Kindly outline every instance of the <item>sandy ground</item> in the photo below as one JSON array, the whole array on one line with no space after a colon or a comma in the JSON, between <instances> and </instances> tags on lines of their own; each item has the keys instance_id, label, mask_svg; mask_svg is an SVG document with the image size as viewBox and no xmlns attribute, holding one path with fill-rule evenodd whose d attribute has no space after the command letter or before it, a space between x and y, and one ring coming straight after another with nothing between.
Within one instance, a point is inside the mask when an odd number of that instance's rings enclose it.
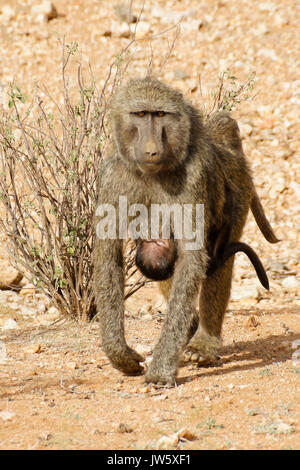
<instances>
[{"instance_id":1,"label":"sandy ground","mask_svg":"<svg viewBox=\"0 0 300 470\"><path fill-rule=\"evenodd\" d=\"M240 125L245 151L253 169L255 182L268 216L282 242L274 246L267 244L250 216L242 238L257 250L267 269L271 286L270 293L259 288L250 264L239 255L236 261L233 292L225 321L220 362L214 367L198 368L196 364L188 364L180 369L176 387L169 389L146 386L142 377L127 377L112 368L102 350L98 323L82 324L61 320L54 324L50 314L37 309L36 316L24 315L14 299L1 296L0 301L0 449L300 449L300 372L299 351L300 285L299 280L300 164L299 158L300 138L299 124L300 112L300 3L292 0L267 2L231 1L146 1L142 19L145 31L154 34L176 23L176 13L185 12L187 16L176 45L160 78L181 89L199 108L203 106L198 79L200 73L205 93L216 85L219 73L227 69L243 80L255 70L257 79L254 100L242 104L235 113ZM29 95L34 80L45 82L52 93L57 93L60 60L57 43L57 33L71 41L78 41L84 53L89 55L97 82L103 83L111 60L128 41L113 31L120 23L113 9L115 1L54 0L59 16L46 24L36 23L31 14L31 4L40 2L0 0L0 62L1 102L6 105L5 88L14 77ZM126 304L126 334L130 345L142 348L150 356L161 329L164 314L162 300L155 286L151 285L136 294ZM138 43L134 51L133 69L137 75L144 75L152 53L146 37ZM173 36L154 40L154 65L159 69ZM3 236L0 240L0 269L8 264ZM30 307L41 302L32 295L24 296L23 304ZM12 330L2 329L8 319L14 319L18 325ZM3 19L4 6L12 7L14 14Z\"/></svg>"}]
</instances>

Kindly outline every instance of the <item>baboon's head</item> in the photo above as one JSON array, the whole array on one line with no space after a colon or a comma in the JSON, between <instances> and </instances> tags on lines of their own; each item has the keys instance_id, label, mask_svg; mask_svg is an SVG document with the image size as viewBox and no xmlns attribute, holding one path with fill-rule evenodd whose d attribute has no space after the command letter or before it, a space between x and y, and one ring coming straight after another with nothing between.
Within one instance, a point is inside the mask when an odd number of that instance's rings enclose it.
<instances>
[{"instance_id":1,"label":"baboon's head","mask_svg":"<svg viewBox=\"0 0 300 470\"><path fill-rule=\"evenodd\" d=\"M143 274L148 278L157 281L161 281L169 279L173 275L176 261L177 259L177 245L173 238L169 239L156 239L143 240L139 239L137 242L136 257L136 265Z\"/></svg>"},{"instance_id":2,"label":"baboon's head","mask_svg":"<svg viewBox=\"0 0 300 470\"><path fill-rule=\"evenodd\" d=\"M138 170L145 174L153 174L163 171L169 171L175 168L183 162L187 155L190 138L190 106L185 102L181 93L170 88L158 80L151 78L131 80L116 93L112 102L111 115L115 142L120 156L131 169Z\"/></svg>"}]
</instances>

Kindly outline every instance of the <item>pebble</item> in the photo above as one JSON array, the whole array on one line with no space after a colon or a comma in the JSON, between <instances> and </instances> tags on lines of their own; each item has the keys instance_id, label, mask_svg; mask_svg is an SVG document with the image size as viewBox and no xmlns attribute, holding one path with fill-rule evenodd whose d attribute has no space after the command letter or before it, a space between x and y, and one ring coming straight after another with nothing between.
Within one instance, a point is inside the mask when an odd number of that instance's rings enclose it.
<instances>
[{"instance_id":1,"label":"pebble","mask_svg":"<svg viewBox=\"0 0 300 470\"><path fill-rule=\"evenodd\" d=\"M14 268L6 264L4 264L0 262L0 290L5 290L19 285L23 277L23 275Z\"/></svg>"},{"instance_id":2,"label":"pebble","mask_svg":"<svg viewBox=\"0 0 300 470\"><path fill-rule=\"evenodd\" d=\"M2 330L9 330L18 328L18 324L17 323L14 319L10 318L4 323L3 327L2 325Z\"/></svg>"},{"instance_id":3,"label":"pebble","mask_svg":"<svg viewBox=\"0 0 300 470\"><path fill-rule=\"evenodd\" d=\"M249 328L255 328L260 325L259 321L258 321L256 316L252 315L246 320L245 326Z\"/></svg>"},{"instance_id":4,"label":"pebble","mask_svg":"<svg viewBox=\"0 0 300 470\"><path fill-rule=\"evenodd\" d=\"M291 346L292 350L298 350L296 349L300 348L300 339L293 341Z\"/></svg>"},{"instance_id":5,"label":"pebble","mask_svg":"<svg viewBox=\"0 0 300 470\"><path fill-rule=\"evenodd\" d=\"M253 285L249 284L251 285L233 286L231 293L231 300L236 301L237 301L250 298L257 299L259 295L259 290L257 286Z\"/></svg>"},{"instance_id":6,"label":"pebble","mask_svg":"<svg viewBox=\"0 0 300 470\"><path fill-rule=\"evenodd\" d=\"M300 283L298 279L294 276L290 276L285 278L282 280L282 286L289 289L300 289Z\"/></svg>"},{"instance_id":7,"label":"pebble","mask_svg":"<svg viewBox=\"0 0 300 470\"><path fill-rule=\"evenodd\" d=\"M259 57L263 56L262 57L268 58L274 61L278 61L279 59L275 51L276 50L271 49L263 48L257 52L257 56Z\"/></svg>"},{"instance_id":8,"label":"pebble","mask_svg":"<svg viewBox=\"0 0 300 470\"><path fill-rule=\"evenodd\" d=\"M36 291L35 286L31 284L27 284L20 290L19 294L24 296L29 295L34 295Z\"/></svg>"},{"instance_id":9,"label":"pebble","mask_svg":"<svg viewBox=\"0 0 300 470\"><path fill-rule=\"evenodd\" d=\"M0 419L1 417L3 421L13 420L12 419L15 415L15 413L11 411L7 410L5 410L0 412Z\"/></svg>"},{"instance_id":10,"label":"pebble","mask_svg":"<svg viewBox=\"0 0 300 470\"><path fill-rule=\"evenodd\" d=\"M43 1L36 5L32 6L31 10L31 14L33 22L38 23L46 23L55 18L58 16L57 10L54 4L51 2L47 0L43 0Z\"/></svg>"},{"instance_id":11,"label":"pebble","mask_svg":"<svg viewBox=\"0 0 300 470\"><path fill-rule=\"evenodd\" d=\"M141 344L137 344L136 348L135 348L137 353L142 355L143 356L148 355L152 353L152 348L150 346Z\"/></svg>"},{"instance_id":12,"label":"pebble","mask_svg":"<svg viewBox=\"0 0 300 470\"><path fill-rule=\"evenodd\" d=\"M190 19L187 21L183 21L180 26L180 30L182 34L198 31L200 30L203 25L203 21L194 19Z\"/></svg>"},{"instance_id":13,"label":"pebble","mask_svg":"<svg viewBox=\"0 0 300 470\"><path fill-rule=\"evenodd\" d=\"M113 21L109 30L104 32L104 35L107 36L110 34L111 34L117 37L124 38L129 38L131 33L128 23L124 22L120 23L116 21Z\"/></svg>"},{"instance_id":14,"label":"pebble","mask_svg":"<svg viewBox=\"0 0 300 470\"><path fill-rule=\"evenodd\" d=\"M126 424L124 423L120 423L117 428L117 432L122 433L129 433L133 432L133 429Z\"/></svg>"},{"instance_id":15,"label":"pebble","mask_svg":"<svg viewBox=\"0 0 300 470\"><path fill-rule=\"evenodd\" d=\"M4 342L0 340L0 364L2 365L6 363L8 359L6 351L6 347Z\"/></svg>"},{"instance_id":16,"label":"pebble","mask_svg":"<svg viewBox=\"0 0 300 470\"><path fill-rule=\"evenodd\" d=\"M251 135L253 131L253 127L249 124L248 123L244 123L240 122L239 125L240 130L241 134L242 137L246 136L250 136Z\"/></svg>"},{"instance_id":17,"label":"pebble","mask_svg":"<svg viewBox=\"0 0 300 470\"><path fill-rule=\"evenodd\" d=\"M292 362L293 366L298 366L300 363L300 350L295 350L297 351L293 352L292 357Z\"/></svg>"},{"instance_id":18,"label":"pebble","mask_svg":"<svg viewBox=\"0 0 300 470\"><path fill-rule=\"evenodd\" d=\"M68 362L65 365L67 369L73 370L78 369L78 364L76 362L72 361Z\"/></svg>"},{"instance_id":19,"label":"pebble","mask_svg":"<svg viewBox=\"0 0 300 470\"><path fill-rule=\"evenodd\" d=\"M157 448L160 449L168 449L169 447L176 446L179 442L180 440L185 441L192 441L197 439L197 437L193 432L186 428L181 428L180 430L170 436L162 436L157 442Z\"/></svg>"},{"instance_id":20,"label":"pebble","mask_svg":"<svg viewBox=\"0 0 300 470\"><path fill-rule=\"evenodd\" d=\"M135 34L136 39L143 39L149 36L151 28L151 24L145 21L139 21L136 28L134 24L131 29Z\"/></svg>"},{"instance_id":21,"label":"pebble","mask_svg":"<svg viewBox=\"0 0 300 470\"><path fill-rule=\"evenodd\" d=\"M14 19L16 15L16 12L11 6L7 5L3 5L5 6L1 7L0 13L0 21L3 22L7 23Z\"/></svg>"},{"instance_id":22,"label":"pebble","mask_svg":"<svg viewBox=\"0 0 300 470\"><path fill-rule=\"evenodd\" d=\"M277 5L271 2L259 2L257 6L259 10L263 12L268 11L273 11L277 9Z\"/></svg>"},{"instance_id":23,"label":"pebble","mask_svg":"<svg viewBox=\"0 0 300 470\"><path fill-rule=\"evenodd\" d=\"M30 345L30 346L26 348L25 352L28 353L33 354L37 354L41 352L41 345L39 344L34 344Z\"/></svg>"},{"instance_id":24,"label":"pebble","mask_svg":"<svg viewBox=\"0 0 300 470\"><path fill-rule=\"evenodd\" d=\"M133 15L129 4L121 3L119 4L117 4L114 8L114 10L118 18L121 22L132 23L136 21L137 19L137 17Z\"/></svg>"}]
</instances>

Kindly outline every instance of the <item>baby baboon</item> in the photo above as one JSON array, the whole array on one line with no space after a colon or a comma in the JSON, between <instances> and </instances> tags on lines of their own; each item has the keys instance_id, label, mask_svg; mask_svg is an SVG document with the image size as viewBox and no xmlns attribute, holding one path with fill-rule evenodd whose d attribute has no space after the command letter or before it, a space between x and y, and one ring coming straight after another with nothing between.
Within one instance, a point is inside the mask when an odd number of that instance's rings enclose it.
<instances>
[{"instance_id":1,"label":"baby baboon","mask_svg":"<svg viewBox=\"0 0 300 470\"><path fill-rule=\"evenodd\" d=\"M147 278L157 281L164 281L170 278L174 274L175 263L177 259L177 249L176 244L173 239L165 239L167 240L157 239L144 240L138 239L136 249L136 265ZM235 254L239 252L243 252L248 256L256 271L262 285L269 290L269 284L267 275L262 264L257 255L251 247L244 243L238 242L215 248L214 253L210 253L208 249L207 250L210 257L206 272L206 276L211 276L216 270L223 266L226 261Z\"/></svg>"},{"instance_id":2,"label":"baby baboon","mask_svg":"<svg viewBox=\"0 0 300 470\"><path fill-rule=\"evenodd\" d=\"M147 278L157 281L163 281L168 279L173 276L175 264L177 257L177 248L173 239L143 240L139 239L137 242L136 253L136 265Z\"/></svg>"},{"instance_id":3,"label":"baby baboon","mask_svg":"<svg viewBox=\"0 0 300 470\"><path fill-rule=\"evenodd\" d=\"M238 127L235 121L225 112L216 113L206 123L196 108L185 101L181 93L152 78L130 81L115 94L111 110L113 139L101 171L98 204L119 207L119 196L126 196L129 204L143 205L150 211L152 205L164 205L168 207L203 204L204 210L203 246L198 249L188 249L187 242L192 238L184 234L181 239L176 239L176 261L172 278L167 281L160 283L168 300L166 316L159 341L155 347L153 357L145 376L146 382L174 384L180 353L185 348L191 353L210 358L216 357L220 341L223 318L230 294L233 263L233 256L226 260L227 254L236 251L250 206L260 228L267 239L273 243L277 240L266 218L253 185L251 174L243 153ZM143 358L127 345L124 333L124 280L122 250L123 235L104 239L97 238L94 255L95 270L94 283L96 302L101 324L103 347L113 366L129 374L141 373ZM191 327L197 317L194 304L201 284L200 315L196 332L189 342ZM209 265L211 258L221 253L221 263L217 263L217 268ZM119 229L125 223L119 216L116 225ZM166 239L163 235L149 238ZM173 234L175 219L170 226ZM223 257L228 246L230 251ZM206 276L209 269L213 272Z\"/></svg>"}]
</instances>

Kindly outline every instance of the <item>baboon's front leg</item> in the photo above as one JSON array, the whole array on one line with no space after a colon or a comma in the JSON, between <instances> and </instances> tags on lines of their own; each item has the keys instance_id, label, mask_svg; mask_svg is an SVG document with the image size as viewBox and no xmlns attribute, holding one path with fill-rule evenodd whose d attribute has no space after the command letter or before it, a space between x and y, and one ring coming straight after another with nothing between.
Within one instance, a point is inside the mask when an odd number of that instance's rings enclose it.
<instances>
[{"instance_id":1,"label":"baboon's front leg","mask_svg":"<svg viewBox=\"0 0 300 470\"><path fill-rule=\"evenodd\" d=\"M129 374L134 374L139 373L143 370L139 363L145 359L127 345L124 332L124 281L122 251L122 242L118 240L101 240L97 239L96 244L94 258L95 269L94 274L94 287L97 310L100 319L102 334L102 345L113 366Z\"/></svg>"},{"instance_id":2,"label":"baboon's front leg","mask_svg":"<svg viewBox=\"0 0 300 470\"><path fill-rule=\"evenodd\" d=\"M205 272L205 255L200 252L190 251L184 253L175 270L165 322L162 331L159 341L154 350L153 358L145 377L146 382L169 384L174 384L179 358L180 352L187 342L191 324L195 313L195 299L198 293L199 285Z\"/></svg>"},{"instance_id":3,"label":"baboon's front leg","mask_svg":"<svg viewBox=\"0 0 300 470\"><path fill-rule=\"evenodd\" d=\"M222 325L226 309L230 296L232 274L234 259L232 258L226 262L224 266L218 269L213 275L202 282L199 307L200 311L200 320L198 328L195 334L188 345L184 355L185 360L190 359L197 361L201 359L213 361L217 360L218 350L221 345L221 333Z\"/></svg>"}]
</instances>

